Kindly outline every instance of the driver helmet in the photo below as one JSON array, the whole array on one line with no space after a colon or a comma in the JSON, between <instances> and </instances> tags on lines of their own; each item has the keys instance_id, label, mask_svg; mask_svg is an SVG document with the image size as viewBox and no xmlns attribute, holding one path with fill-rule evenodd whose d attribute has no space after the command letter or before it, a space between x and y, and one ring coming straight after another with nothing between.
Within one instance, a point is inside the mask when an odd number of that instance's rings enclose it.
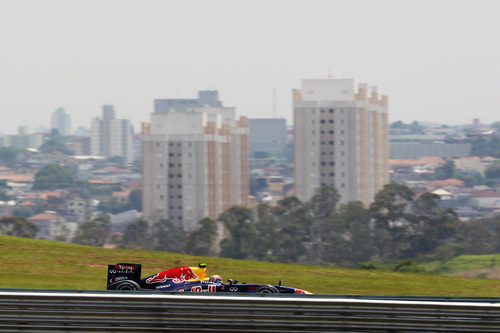
<instances>
[{"instance_id":1,"label":"driver helmet","mask_svg":"<svg viewBox=\"0 0 500 333\"><path fill-rule=\"evenodd\" d=\"M211 277L210 275L209 281L212 282L222 283L222 278L218 275L212 275Z\"/></svg>"}]
</instances>

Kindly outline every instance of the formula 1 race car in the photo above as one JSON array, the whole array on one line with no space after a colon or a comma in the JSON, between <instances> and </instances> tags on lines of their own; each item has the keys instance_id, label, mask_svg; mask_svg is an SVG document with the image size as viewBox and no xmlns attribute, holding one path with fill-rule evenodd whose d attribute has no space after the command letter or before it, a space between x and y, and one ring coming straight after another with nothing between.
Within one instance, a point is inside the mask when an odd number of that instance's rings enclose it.
<instances>
[{"instance_id":1,"label":"formula 1 race car","mask_svg":"<svg viewBox=\"0 0 500 333\"><path fill-rule=\"evenodd\" d=\"M221 277L217 275L213 275L207 279L206 274L206 264L201 264L197 267L191 267L185 266L173 268L141 279L141 264L134 264L120 263L115 265L108 265L108 269L107 290L156 290L168 292L225 292L232 293L236 292L241 293L275 293L298 294L311 294L307 291L291 287L281 286L281 282L277 285L237 283L239 281L228 280L228 283L224 283Z\"/></svg>"}]
</instances>

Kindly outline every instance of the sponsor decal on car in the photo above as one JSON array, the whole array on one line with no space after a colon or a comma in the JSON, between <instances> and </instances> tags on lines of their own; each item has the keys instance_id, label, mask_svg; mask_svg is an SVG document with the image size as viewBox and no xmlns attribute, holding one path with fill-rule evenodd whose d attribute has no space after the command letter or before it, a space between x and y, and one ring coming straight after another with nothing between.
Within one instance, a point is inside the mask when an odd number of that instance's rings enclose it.
<instances>
[{"instance_id":1,"label":"sponsor decal on car","mask_svg":"<svg viewBox=\"0 0 500 333\"><path fill-rule=\"evenodd\" d=\"M179 283L184 281L189 280L197 279L198 277L193 271L190 267L179 267L167 271L161 272L147 279L146 282L148 284L159 283L163 283L167 281L167 279L172 278L172 283Z\"/></svg>"},{"instance_id":2,"label":"sponsor decal on car","mask_svg":"<svg viewBox=\"0 0 500 333\"><path fill-rule=\"evenodd\" d=\"M133 265L125 265L117 264L119 265L115 265L115 269L120 270L134 270L135 268L135 266Z\"/></svg>"}]
</instances>

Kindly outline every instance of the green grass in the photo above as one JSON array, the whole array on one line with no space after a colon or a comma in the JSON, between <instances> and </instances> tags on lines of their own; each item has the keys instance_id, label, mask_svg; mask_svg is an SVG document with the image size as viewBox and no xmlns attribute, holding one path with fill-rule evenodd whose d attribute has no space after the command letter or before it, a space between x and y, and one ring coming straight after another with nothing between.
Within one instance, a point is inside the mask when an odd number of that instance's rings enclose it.
<instances>
[{"instance_id":1,"label":"green grass","mask_svg":"<svg viewBox=\"0 0 500 333\"><path fill-rule=\"evenodd\" d=\"M0 236L0 288L62 289L104 290L106 286L107 264L114 264L120 262L141 263L143 267L143 277L170 268L181 265L196 265L200 262L206 262L210 274L219 274L225 279L231 278L250 283L276 283L281 279L284 285L305 289L314 293L335 294L430 296L500 296L500 281L487 279L473 279L424 274L394 273L388 272L302 265L271 263L246 260L236 260L220 258L202 257L155 251L137 250L107 249L77 245L68 243Z\"/></svg>"},{"instance_id":2,"label":"green grass","mask_svg":"<svg viewBox=\"0 0 500 333\"><path fill-rule=\"evenodd\" d=\"M440 274L453 274L476 270L481 269L487 269L496 267L500 266L500 254L494 254L490 255L464 255L453 258L446 262L442 263L437 261L421 265L429 271L431 271Z\"/></svg>"}]
</instances>

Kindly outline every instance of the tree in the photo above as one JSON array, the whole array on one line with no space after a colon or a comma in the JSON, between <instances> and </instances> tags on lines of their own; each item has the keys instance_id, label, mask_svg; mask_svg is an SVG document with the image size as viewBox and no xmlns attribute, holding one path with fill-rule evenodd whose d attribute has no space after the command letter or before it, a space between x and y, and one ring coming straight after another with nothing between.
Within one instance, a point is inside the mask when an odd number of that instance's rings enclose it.
<instances>
[{"instance_id":1,"label":"tree","mask_svg":"<svg viewBox=\"0 0 500 333\"><path fill-rule=\"evenodd\" d=\"M419 255L424 255L433 252L436 248L449 242L454 235L455 231L454 226L458 221L455 213L451 210L442 210L436 202L439 198L437 195L427 192L418 197L412 204L412 209L413 215L408 217L412 222L413 231L409 238L410 247L405 252L403 256L413 258Z\"/></svg>"},{"instance_id":2,"label":"tree","mask_svg":"<svg viewBox=\"0 0 500 333\"><path fill-rule=\"evenodd\" d=\"M500 135L492 135L487 138L483 137L478 138L472 142L471 155L476 156L490 156L500 158Z\"/></svg>"},{"instance_id":3,"label":"tree","mask_svg":"<svg viewBox=\"0 0 500 333\"><path fill-rule=\"evenodd\" d=\"M19 151L14 148L10 147L0 147L0 165L3 165L12 166L15 160L19 154Z\"/></svg>"},{"instance_id":4,"label":"tree","mask_svg":"<svg viewBox=\"0 0 500 333\"><path fill-rule=\"evenodd\" d=\"M307 205L310 210L312 214L315 218L327 218L332 216L340 199L340 196L337 191L333 186L325 185L327 186L322 186L318 189L316 191L312 198L308 201Z\"/></svg>"},{"instance_id":5,"label":"tree","mask_svg":"<svg viewBox=\"0 0 500 333\"><path fill-rule=\"evenodd\" d=\"M496 165L491 166L485 170L485 175L487 178L498 179L500 178L500 165Z\"/></svg>"},{"instance_id":6,"label":"tree","mask_svg":"<svg viewBox=\"0 0 500 333\"><path fill-rule=\"evenodd\" d=\"M184 231L173 224L170 220L166 219L162 219L153 225L152 232L152 236L155 250L175 252L183 252L186 235Z\"/></svg>"},{"instance_id":7,"label":"tree","mask_svg":"<svg viewBox=\"0 0 500 333\"><path fill-rule=\"evenodd\" d=\"M273 253L279 236L277 219L269 205L264 203L257 206L256 212L257 216L256 221L256 235L254 247L256 258L260 260L272 261L276 261L276 258Z\"/></svg>"},{"instance_id":8,"label":"tree","mask_svg":"<svg viewBox=\"0 0 500 333\"><path fill-rule=\"evenodd\" d=\"M14 209L15 210L11 213L15 216L20 216L26 218L33 216L36 213L29 207L18 207Z\"/></svg>"},{"instance_id":9,"label":"tree","mask_svg":"<svg viewBox=\"0 0 500 333\"><path fill-rule=\"evenodd\" d=\"M134 209L138 211L142 211L142 191L138 189L132 191L129 195L127 207L127 209Z\"/></svg>"},{"instance_id":10,"label":"tree","mask_svg":"<svg viewBox=\"0 0 500 333\"><path fill-rule=\"evenodd\" d=\"M449 160L445 162L445 164L435 169L435 170L434 174L430 176L431 179L438 180L453 178L455 174L455 165L453 160Z\"/></svg>"},{"instance_id":11,"label":"tree","mask_svg":"<svg viewBox=\"0 0 500 333\"><path fill-rule=\"evenodd\" d=\"M219 221L221 221L229 231L232 237L226 238L221 242L221 256L239 259L252 257L253 253L253 245L255 237L255 227L253 222L251 210L242 206L233 206L219 216Z\"/></svg>"},{"instance_id":12,"label":"tree","mask_svg":"<svg viewBox=\"0 0 500 333\"><path fill-rule=\"evenodd\" d=\"M52 139L47 140L40 146L39 150L44 153L48 153L59 152L66 155L73 155L73 152L68 149L59 139L52 138Z\"/></svg>"},{"instance_id":13,"label":"tree","mask_svg":"<svg viewBox=\"0 0 500 333\"><path fill-rule=\"evenodd\" d=\"M213 245L216 238L217 232L217 226L216 221L208 217L206 217L199 221L200 227L189 234L185 245L185 252L193 255L214 256L216 253Z\"/></svg>"},{"instance_id":14,"label":"tree","mask_svg":"<svg viewBox=\"0 0 500 333\"><path fill-rule=\"evenodd\" d=\"M16 216L9 216L0 218L0 233L4 235L9 235L19 237L34 238L39 230L37 226L33 222L29 221L22 217Z\"/></svg>"},{"instance_id":15,"label":"tree","mask_svg":"<svg viewBox=\"0 0 500 333\"><path fill-rule=\"evenodd\" d=\"M103 217L99 217L94 219L90 221L85 222L79 227L73 240L74 243L100 247L104 245L110 234L111 224L109 220Z\"/></svg>"},{"instance_id":16,"label":"tree","mask_svg":"<svg viewBox=\"0 0 500 333\"><path fill-rule=\"evenodd\" d=\"M149 226L147 222L143 220L139 220L129 223L126 227L126 229L123 235L122 242L121 246L125 248L129 248L136 249L134 248L150 249L154 246L151 236L149 232Z\"/></svg>"},{"instance_id":17,"label":"tree","mask_svg":"<svg viewBox=\"0 0 500 333\"><path fill-rule=\"evenodd\" d=\"M67 168L61 166L57 164L47 164L39 169L35 175L35 179L33 189L44 190L42 189L50 190L68 188L74 186L75 179L71 171Z\"/></svg>"},{"instance_id":18,"label":"tree","mask_svg":"<svg viewBox=\"0 0 500 333\"><path fill-rule=\"evenodd\" d=\"M329 245L327 255L331 256L332 260L326 260L340 264L344 264L348 263L352 266L364 261L370 260L376 251L376 249L371 236L369 211L365 208L361 202L357 201L353 201L341 206L336 217L337 222L333 225L337 228L330 231L337 232ZM338 243L336 245L335 239L337 239Z\"/></svg>"},{"instance_id":19,"label":"tree","mask_svg":"<svg viewBox=\"0 0 500 333\"><path fill-rule=\"evenodd\" d=\"M101 200L97 206L98 210L104 214L114 214L125 211L126 209L125 204L123 204L114 199L110 200Z\"/></svg>"},{"instance_id":20,"label":"tree","mask_svg":"<svg viewBox=\"0 0 500 333\"><path fill-rule=\"evenodd\" d=\"M306 244L310 243L309 225L312 217L308 213L307 205L303 203L296 197L288 197L279 201L275 206L270 209L276 224L276 232L274 235L274 245L271 251L276 260L286 262L300 262L306 259Z\"/></svg>"},{"instance_id":21,"label":"tree","mask_svg":"<svg viewBox=\"0 0 500 333\"><path fill-rule=\"evenodd\" d=\"M408 236L411 231L410 219L406 211L408 205L412 202L414 194L407 186L394 183L385 185L383 189L376 194L374 200L369 209L370 215L374 222L373 235L378 254L383 261L391 261L400 257L405 249L409 248L408 240Z\"/></svg>"}]
</instances>

